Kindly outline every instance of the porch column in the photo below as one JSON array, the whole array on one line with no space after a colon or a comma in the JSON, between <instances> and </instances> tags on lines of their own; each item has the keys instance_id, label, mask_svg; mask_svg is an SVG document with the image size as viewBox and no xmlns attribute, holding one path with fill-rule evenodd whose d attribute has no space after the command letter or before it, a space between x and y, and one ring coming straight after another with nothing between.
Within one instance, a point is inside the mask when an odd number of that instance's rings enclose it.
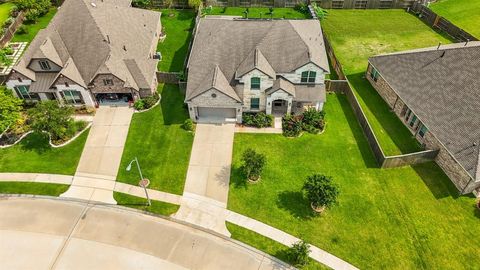
<instances>
[{"instance_id":1,"label":"porch column","mask_svg":"<svg viewBox=\"0 0 480 270\"><path fill-rule=\"evenodd\" d=\"M292 109L293 99L294 98L290 97L287 99L287 114L291 114Z\"/></svg>"},{"instance_id":2,"label":"porch column","mask_svg":"<svg viewBox=\"0 0 480 270\"><path fill-rule=\"evenodd\" d=\"M267 115L271 115L272 113L272 100L271 96L267 96L266 101L266 113Z\"/></svg>"}]
</instances>

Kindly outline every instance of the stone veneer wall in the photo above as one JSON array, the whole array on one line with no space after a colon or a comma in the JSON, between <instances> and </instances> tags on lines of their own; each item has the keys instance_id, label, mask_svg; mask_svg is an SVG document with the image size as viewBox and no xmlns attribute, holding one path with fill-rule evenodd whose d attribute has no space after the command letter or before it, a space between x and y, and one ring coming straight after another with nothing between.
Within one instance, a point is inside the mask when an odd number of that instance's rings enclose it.
<instances>
[{"instance_id":1,"label":"stone veneer wall","mask_svg":"<svg viewBox=\"0 0 480 270\"><path fill-rule=\"evenodd\" d=\"M475 183L469 175L433 134L429 130L422 139L418 134L415 133L417 140L424 144L427 149L438 149L439 152L435 159L436 162L442 169L455 185L460 192L464 194L472 192L476 188L480 188L480 182ZM402 118L404 113L404 108L405 104L397 95L380 74L376 82L371 77L372 66L369 64L366 75L366 77L379 94L387 103L397 115L398 117ZM406 127L412 130L409 126ZM406 125L406 123L402 120Z\"/></svg>"}]
</instances>

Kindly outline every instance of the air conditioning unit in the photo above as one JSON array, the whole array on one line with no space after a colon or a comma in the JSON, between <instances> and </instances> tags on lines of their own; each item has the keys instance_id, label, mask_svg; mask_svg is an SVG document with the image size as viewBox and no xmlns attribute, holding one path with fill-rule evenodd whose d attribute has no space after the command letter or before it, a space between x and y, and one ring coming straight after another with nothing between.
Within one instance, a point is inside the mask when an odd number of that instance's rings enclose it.
<instances>
[{"instance_id":1,"label":"air conditioning unit","mask_svg":"<svg viewBox=\"0 0 480 270\"><path fill-rule=\"evenodd\" d=\"M153 59L157 59L162 60L162 56L160 52L156 52L154 56L153 55Z\"/></svg>"}]
</instances>

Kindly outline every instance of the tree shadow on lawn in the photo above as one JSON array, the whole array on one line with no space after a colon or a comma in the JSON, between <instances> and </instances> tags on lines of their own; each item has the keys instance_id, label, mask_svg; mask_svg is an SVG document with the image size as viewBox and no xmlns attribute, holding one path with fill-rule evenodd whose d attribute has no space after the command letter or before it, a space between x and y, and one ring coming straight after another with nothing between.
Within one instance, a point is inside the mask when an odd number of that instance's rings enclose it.
<instances>
[{"instance_id":1,"label":"tree shadow on lawn","mask_svg":"<svg viewBox=\"0 0 480 270\"><path fill-rule=\"evenodd\" d=\"M232 166L231 173L230 181L232 185L236 188L239 188L248 189L247 181L240 167L236 167Z\"/></svg>"},{"instance_id":2,"label":"tree shadow on lawn","mask_svg":"<svg viewBox=\"0 0 480 270\"><path fill-rule=\"evenodd\" d=\"M303 197L303 193L299 191L284 191L278 194L277 206L282 209L289 211L294 217L306 220L316 217L316 216L311 207L309 202Z\"/></svg>"},{"instance_id":3,"label":"tree shadow on lawn","mask_svg":"<svg viewBox=\"0 0 480 270\"><path fill-rule=\"evenodd\" d=\"M161 99L160 104L163 116L164 124L165 125L179 124L183 124L188 117L188 113L184 105L184 95L180 91L177 85L169 84L165 84L163 89L161 93Z\"/></svg>"},{"instance_id":4,"label":"tree shadow on lawn","mask_svg":"<svg viewBox=\"0 0 480 270\"><path fill-rule=\"evenodd\" d=\"M22 140L19 144L22 150L27 151L33 151L39 154L41 154L51 150L51 147L49 143L49 137L47 134L34 132L28 135L24 138Z\"/></svg>"},{"instance_id":5,"label":"tree shadow on lawn","mask_svg":"<svg viewBox=\"0 0 480 270\"><path fill-rule=\"evenodd\" d=\"M404 154L422 150L419 143L415 140L410 132L407 128L373 87L368 80L364 78L364 72L348 75L347 76L350 83L355 89L355 93L363 100L365 104L378 121L386 133L386 136L390 137L397 148Z\"/></svg>"},{"instance_id":6,"label":"tree shadow on lawn","mask_svg":"<svg viewBox=\"0 0 480 270\"><path fill-rule=\"evenodd\" d=\"M338 94L339 101L346 118L351 131L354 136L356 142L361 154L363 158L364 163L367 168L378 168L379 166L377 163L366 137L362 130L358 121L353 111L353 110L348 101L346 95Z\"/></svg>"}]
</instances>

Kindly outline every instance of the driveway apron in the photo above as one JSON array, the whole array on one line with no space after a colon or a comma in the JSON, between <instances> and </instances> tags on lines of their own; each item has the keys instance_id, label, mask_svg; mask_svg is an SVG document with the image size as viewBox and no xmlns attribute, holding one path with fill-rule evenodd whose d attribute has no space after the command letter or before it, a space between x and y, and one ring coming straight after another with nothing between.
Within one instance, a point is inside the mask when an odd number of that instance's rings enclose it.
<instances>
[{"instance_id":1,"label":"driveway apron","mask_svg":"<svg viewBox=\"0 0 480 270\"><path fill-rule=\"evenodd\" d=\"M132 108L122 107L100 107L97 111L85 145L74 177L70 188L61 196L66 197L106 203L117 204L113 197L113 192L117 175L133 112Z\"/></svg>"},{"instance_id":2,"label":"driveway apron","mask_svg":"<svg viewBox=\"0 0 480 270\"><path fill-rule=\"evenodd\" d=\"M225 223L232 155L235 124L198 124L196 130L182 201L179 211L175 214L175 218L215 231L224 235L230 236Z\"/></svg>"}]
</instances>

